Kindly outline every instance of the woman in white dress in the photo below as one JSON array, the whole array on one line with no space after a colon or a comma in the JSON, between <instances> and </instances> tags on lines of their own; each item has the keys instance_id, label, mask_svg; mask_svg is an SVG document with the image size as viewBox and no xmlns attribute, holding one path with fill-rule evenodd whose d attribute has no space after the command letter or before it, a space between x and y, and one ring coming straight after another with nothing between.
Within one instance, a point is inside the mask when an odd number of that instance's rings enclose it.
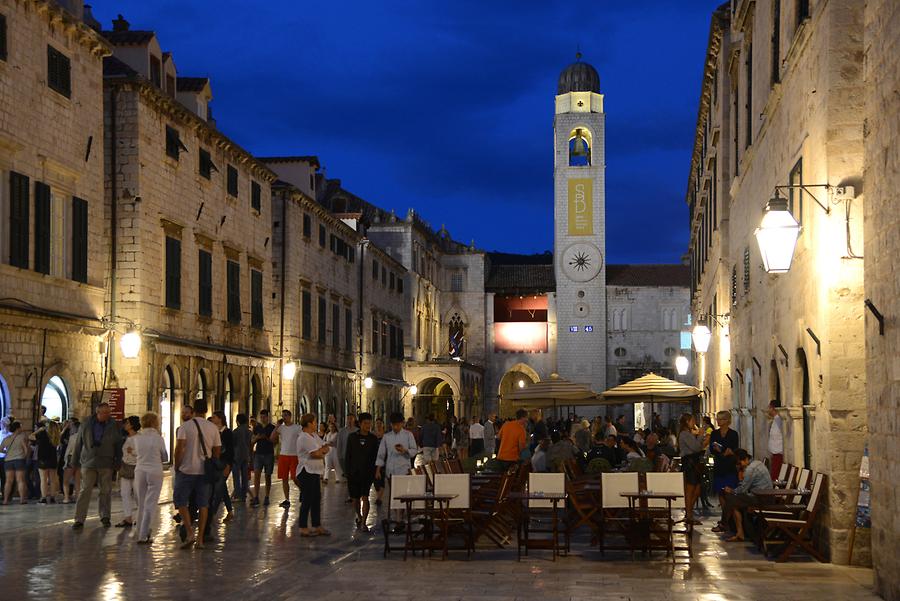
<instances>
[{"instance_id":1,"label":"woman in white dress","mask_svg":"<svg viewBox=\"0 0 900 601\"><path fill-rule=\"evenodd\" d=\"M151 540L150 533L153 519L158 510L158 505L163 479L163 464L168 461L164 440L159 431L159 418L156 413L148 412L140 418L141 428L137 435L129 439L134 447L136 460L134 481L138 507L137 530L137 544L149 544Z\"/></svg>"},{"instance_id":2,"label":"woman in white dress","mask_svg":"<svg viewBox=\"0 0 900 601\"><path fill-rule=\"evenodd\" d=\"M336 484L340 482L340 473L337 452L325 454L325 459L324 484L328 483L329 476L332 470L334 471ZM336 448L336 443L338 435L336 424L330 423L327 428L327 432L324 437L324 442L328 444L333 448Z\"/></svg>"}]
</instances>

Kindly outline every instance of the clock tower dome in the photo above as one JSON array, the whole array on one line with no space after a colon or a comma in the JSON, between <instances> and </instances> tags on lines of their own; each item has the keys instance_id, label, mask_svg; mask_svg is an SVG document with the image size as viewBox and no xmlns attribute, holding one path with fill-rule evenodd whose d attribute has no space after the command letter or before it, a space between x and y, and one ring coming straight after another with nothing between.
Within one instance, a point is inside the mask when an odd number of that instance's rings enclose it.
<instances>
[{"instance_id":1,"label":"clock tower dome","mask_svg":"<svg viewBox=\"0 0 900 601\"><path fill-rule=\"evenodd\" d=\"M598 73L592 66L582 61L579 54L576 62L565 68L560 75L555 103L554 134L555 156L554 165L555 223L554 248L554 265L556 284L558 373L571 381L590 385L594 391L601 392L606 389L607 351L605 236L605 118Z\"/></svg>"}]
</instances>

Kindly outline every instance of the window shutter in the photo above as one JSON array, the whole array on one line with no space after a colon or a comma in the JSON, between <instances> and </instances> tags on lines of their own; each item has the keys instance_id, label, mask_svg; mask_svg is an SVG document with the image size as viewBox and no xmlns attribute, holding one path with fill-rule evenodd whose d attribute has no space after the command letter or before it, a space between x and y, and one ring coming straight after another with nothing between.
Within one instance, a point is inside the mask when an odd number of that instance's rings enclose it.
<instances>
[{"instance_id":1,"label":"window shutter","mask_svg":"<svg viewBox=\"0 0 900 601\"><path fill-rule=\"evenodd\" d=\"M263 285L262 272L255 270L251 270L251 326L257 328L263 328Z\"/></svg>"},{"instance_id":2,"label":"window shutter","mask_svg":"<svg viewBox=\"0 0 900 601\"><path fill-rule=\"evenodd\" d=\"M166 154L177 161L179 158L181 145L178 130L170 126L166 126Z\"/></svg>"},{"instance_id":3,"label":"window shutter","mask_svg":"<svg viewBox=\"0 0 900 601\"><path fill-rule=\"evenodd\" d=\"M345 308L345 349L347 352L351 352L353 348L352 338L353 338L352 310L349 308Z\"/></svg>"},{"instance_id":4,"label":"window shutter","mask_svg":"<svg viewBox=\"0 0 900 601\"><path fill-rule=\"evenodd\" d=\"M29 265L29 222L30 218L29 195L29 177L15 172L10 172L10 222L9 261L12 266L28 269Z\"/></svg>"},{"instance_id":5,"label":"window shutter","mask_svg":"<svg viewBox=\"0 0 900 601\"><path fill-rule=\"evenodd\" d=\"M227 261L227 318L230 323L237 324L241 322L240 291L240 267L238 263L233 261Z\"/></svg>"},{"instance_id":6,"label":"window shutter","mask_svg":"<svg viewBox=\"0 0 900 601\"><path fill-rule=\"evenodd\" d=\"M324 345L326 341L327 308L326 298L322 297L319 297L318 304L318 343Z\"/></svg>"},{"instance_id":7,"label":"window shutter","mask_svg":"<svg viewBox=\"0 0 900 601\"><path fill-rule=\"evenodd\" d=\"M181 240L170 237L166 237L165 242L165 293L166 307L173 309L180 309L181 259Z\"/></svg>"},{"instance_id":8,"label":"window shutter","mask_svg":"<svg viewBox=\"0 0 900 601\"><path fill-rule=\"evenodd\" d=\"M236 168L231 165L227 165L227 193L231 196L238 197L238 173Z\"/></svg>"},{"instance_id":9,"label":"window shutter","mask_svg":"<svg viewBox=\"0 0 900 601\"><path fill-rule=\"evenodd\" d=\"M333 304L332 311L332 345L335 350L340 350L340 327L341 319L340 306L337 304Z\"/></svg>"},{"instance_id":10,"label":"window shutter","mask_svg":"<svg viewBox=\"0 0 900 601\"><path fill-rule=\"evenodd\" d=\"M76 281L86 283L88 274L88 205L86 201L73 196L72 203L72 267L71 278Z\"/></svg>"},{"instance_id":11,"label":"window shutter","mask_svg":"<svg viewBox=\"0 0 900 601\"><path fill-rule=\"evenodd\" d=\"M312 320L311 293L307 290L302 290L302 338L305 340L311 340L312 330Z\"/></svg>"},{"instance_id":12,"label":"window shutter","mask_svg":"<svg viewBox=\"0 0 900 601\"><path fill-rule=\"evenodd\" d=\"M303 236L307 238L311 237L311 218L309 214L304 213L303 218Z\"/></svg>"},{"instance_id":13,"label":"window shutter","mask_svg":"<svg viewBox=\"0 0 900 601\"><path fill-rule=\"evenodd\" d=\"M260 184L255 181L251 181L251 208L257 211L257 212L261 212L261 188Z\"/></svg>"},{"instance_id":14,"label":"window shutter","mask_svg":"<svg viewBox=\"0 0 900 601\"><path fill-rule=\"evenodd\" d=\"M51 46L47 45L47 58L48 72L47 79L48 87L66 97L70 97L71 93L70 59L66 56Z\"/></svg>"},{"instance_id":15,"label":"window shutter","mask_svg":"<svg viewBox=\"0 0 900 601\"><path fill-rule=\"evenodd\" d=\"M50 274L50 251L51 237L50 233L51 223L51 194L50 187L42 182L35 182L34 264L34 271L45 274Z\"/></svg>"},{"instance_id":16,"label":"window shutter","mask_svg":"<svg viewBox=\"0 0 900 601\"><path fill-rule=\"evenodd\" d=\"M379 351L379 323L377 317L373 316L372 321L372 354L377 355Z\"/></svg>"},{"instance_id":17,"label":"window shutter","mask_svg":"<svg viewBox=\"0 0 900 601\"><path fill-rule=\"evenodd\" d=\"M201 176L207 179L211 178L212 165L211 156L209 151L201 148L199 151L199 172Z\"/></svg>"},{"instance_id":18,"label":"window shutter","mask_svg":"<svg viewBox=\"0 0 900 601\"><path fill-rule=\"evenodd\" d=\"M212 257L210 252L202 250L199 253L199 304L198 311L201 316L212 316Z\"/></svg>"},{"instance_id":19,"label":"window shutter","mask_svg":"<svg viewBox=\"0 0 900 601\"><path fill-rule=\"evenodd\" d=\"M0 60L7 61L7 26L6 19L5 15L0 15Z\"/></svg>"}]
</instances>

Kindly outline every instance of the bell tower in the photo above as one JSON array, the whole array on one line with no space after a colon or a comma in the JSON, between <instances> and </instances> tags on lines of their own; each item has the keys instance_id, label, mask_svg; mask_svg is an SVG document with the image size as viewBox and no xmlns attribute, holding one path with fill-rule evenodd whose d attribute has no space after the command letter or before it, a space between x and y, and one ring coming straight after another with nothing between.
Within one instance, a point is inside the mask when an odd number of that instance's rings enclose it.
<instances>
[{"instance_id":1,"label":"bell tower","mask_svg":"<svg viewBox=\"0 0 900 601\"><path fill-rule=\"evenodd\" d=\"M560 75L555 103L554 132L555 157L554 164L555 225L554 246L554 266L556 279L557 331L557 368L561 376L571 381L590 385L595 392L606 390L607 346L605 239L605 118L597 71L582 60L579 52L576 62L565 68Z\"/></svg>"}]
</instances>

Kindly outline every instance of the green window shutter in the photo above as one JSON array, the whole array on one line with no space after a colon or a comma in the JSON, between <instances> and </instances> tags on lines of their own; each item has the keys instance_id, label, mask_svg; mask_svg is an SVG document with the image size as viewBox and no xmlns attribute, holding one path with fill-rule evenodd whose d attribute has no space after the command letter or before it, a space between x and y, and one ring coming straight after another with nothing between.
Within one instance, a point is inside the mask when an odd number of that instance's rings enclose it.
<instances>
[{"instance_id":1,"label":"green window shutter","mask_svg":"<svg viewBox=\"0 0 900 601\"><path fill-rule=\"evenodd\" d=\"M238 197L238 173L236 168L231 165L227 165L227 193L231 196Z\"/></svg>"},{"instance_id":2,"label":"green window shutter","mask_svg":"<svg viewBox=\"0 0 900 601\"><path fill-rule=\"evenodd\" d=\"M251 326L257 328L263 328L263 281L262 272L255 270L251 270Z\"/></svg>"},{"instance_id":3,"label":"green window shutter","mask_svg":"<svg viewBox=\"0 0 900 601\"><path fill-rule=\"evenodd\" d=\"M318 340L319 344L324 345L326 341L327 307L326 299L323 297L319 297L318 304Z\"/></svg>"},{"instance_id":4,"label":"green window shutter","mask_svg":"<svg viewBox=\"0 0 900 601\"><path fill-rule=\"evenodd\" d=\"M72 264L71 279L79 282L86 283L88 278L88 202L77 197L72 197Z\"/></svg>"},{"instance_id":5,"label":"green window shutter","mask_svg":"<svg viewBox=\"0 0 900 601\"><path fill-rule=\"evenodd\" d=\"M261 212L261 188L260 184L255 181L251 181L251 208L257 211L257 212Z\"/></svg>"},{"instance_id":6,"label":"green window shutter","mask_svg":"<svg viewBox=\"0 0 900 601\"><path fill-rule=\"evenodd\" d=\"M35 182L35 212L34 235L34 271L45 274L50 274L51 218L51 191L49 186L42 182Z\"/></svg>"},{"instance_id":7,"label":"green window shutter","mask_svg":"<svg viewBox=\"0 0 900 601\"><path fill-rule=\"evenodd\" d=\"M212 256L210 252L203 250L199 250L199 291L199 300L198 313L203 316L210 317L212 314Z\"/></svg>"},{"instance_id":8,"label":"green window shutter","mask_svg":"<svg viewBox=\"0 0 900 601\"><path fill-rule=\"evenodd\" d=\"M181 291L181 240L170 237L166 237L165 242L165 300L167 308L176 309L180 309Z\"/></svg>"},{"instance_id":9,"label":"green window shutter","mask_svg":"<svg viewBox=\"0 0 900 601\"><path fill-rule=\"evenodd\" d=\"M305 340L311 340L312 334L312 317L311 294L309 290L302 290L302 338Z\"/></svg>"},{"instance_id":10,"label":"green window shutter","mask_svg":"<svg viewBox=\"0 0 900 601\"><path fill-rule=\"evenodd\" d=\"M9 263L13 266L25 269L29 269L29 250L30 246L29 235L30 210L29 201L29 194L30 182L27 176L14 172L10 172L10 208Z\"/></svg>"},{"instance_id":11,"label":"green window shutter","mask_svg":"<svg viewBox=\"0 0 900 601\"><path fill-rule=\"evenodd\" d=\"M240 290L240 266L237 262L231 261L227 261L227 317L229 322L235 324L240 323L241 319Z\"/></svg>"},{"instance_id":12,"label":"green window shutter","mask_svg":"<svg viewBox=\"0 0 900 601\"><path fill-rule=\"evenodd\" d=\"M352 312L351 308L345 308L345 350L350 353L353 349L353 340L352 342L353 335Z\"/></svg>"},{"instance_id":13,"label":"green window shutter","mask_svg":"<svg viewBox=\"0 0 900 601\"><path fill-rule=\"evenodd\" d=\"M7 24L5 15L0 14L0 60L7 61Z\"/></svg>"}]
</instances>

